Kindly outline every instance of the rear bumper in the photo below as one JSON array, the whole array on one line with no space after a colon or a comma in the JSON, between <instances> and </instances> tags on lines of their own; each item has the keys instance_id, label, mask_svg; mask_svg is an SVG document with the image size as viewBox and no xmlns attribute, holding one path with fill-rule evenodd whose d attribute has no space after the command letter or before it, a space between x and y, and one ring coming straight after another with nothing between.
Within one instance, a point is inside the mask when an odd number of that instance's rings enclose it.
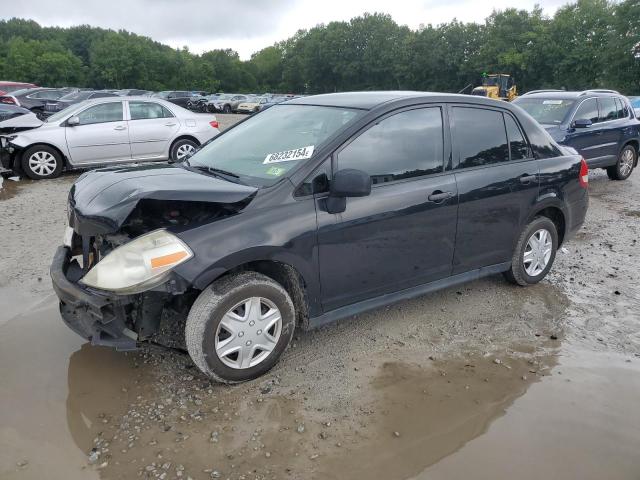
<instances>
[{"instance_id":1,"label":"rear bumper","mask_svg":"<svg viewBox=\"0 0 640 480\"><path fill-rule=\"evenodd\" d=\"M580 229L584 223L589 204L589 195L585 192L584 198L579 201L573 203L569 205L570 215L570 224L566 231L564 241L571 239Z\"/></svg>"},{"instance_id":2,"label":"rear bumper","mask_svg":"<svg viewBox=\"0 0 640 480\"><path fill-rule=\"evenodd\" d=\"M60 300L60 311L63 321L68 327L79 335L91 341L92 345L110 346L123 351L138 349L137 334L128 328L126 323L128 310L134 302L134 298L126 296L109 297L98 294L83 288L67 278L67 273L70 263L70 250L66 247L60 246L55 253L50 272L54 290Z\"/></svg>"}]
</instances>

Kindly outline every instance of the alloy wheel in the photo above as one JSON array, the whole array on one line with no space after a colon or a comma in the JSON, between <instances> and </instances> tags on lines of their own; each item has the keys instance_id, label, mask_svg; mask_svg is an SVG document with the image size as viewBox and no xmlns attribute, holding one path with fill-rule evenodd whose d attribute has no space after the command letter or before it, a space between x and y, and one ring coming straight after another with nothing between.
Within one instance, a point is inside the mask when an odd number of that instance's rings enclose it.
<instances>
[{"instance_id":1,"label":"alloy wheel","mask_svg":"<svg viewBox=\"0 0 640 480\"><path fill-rule=\"evenodd\" d=\"M553 243L551 233L545 229L539 229L528 239L523 257L523 263L526 273L531 277L535 277L541 274L547 266L551 257L553 247Z\"/></svg>"},{"instance_id":2,"label":"alloy wheel","mask_svg":"<svg viewBox=\"0 0 640 480\"><path fill-rule=\"evenodd\" d=\"M218 327L215 338L215 350L218 357L226 366L236 369L245 369L253 367L264 361L272 352L275 348L281 335L283 322L281 313L277 306L269 299L262 297L251 297L240 302L226 312Z\"/></svg>"},{"instance_id":3,"label":"alloy wheel","mask_svg":"<svg viewBox=\"0 0 640 480\"><path fill-rule=\"evenodd\" d=\"M631 172L633 168L634 160L634 151L630 148L626 148L622 153L620 160L619 170L622 177L627 177Z\"/></svg>"},{"instance_id":4,"label":"alloy wheel","mask_svg":"<svg viewBox=\"0 0 640 480\"><path fill-rule=\"evenodd\" d=\"M48 176L54 173L56 169L57 165L57 161L55 157L50 153L46 151L39 151L34 153L29 157L28 164L33 173L42 176Z\"/></svg>"},{"instance_id":5,"label":"alloy wheel","mask_svg":"<svg viewBox=\"0 0 640 480\"><path fill-rule=\"evenodd\" d=\"M176 159L178 160L182 160L195 152L195 147L191 144L182 144L177 148L176 153Z\"/></svg>"}]
</instances>

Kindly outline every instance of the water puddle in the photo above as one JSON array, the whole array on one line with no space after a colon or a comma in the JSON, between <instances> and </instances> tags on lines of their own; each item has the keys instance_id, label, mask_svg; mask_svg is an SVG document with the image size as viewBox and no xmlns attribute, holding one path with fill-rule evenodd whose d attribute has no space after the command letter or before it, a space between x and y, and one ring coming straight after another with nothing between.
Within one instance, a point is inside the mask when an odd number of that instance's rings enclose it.
<instances>
[{"instance_id":1,"label":"water puddle","mask_svg":"<svg viewBox=\"0 0 640 480\"><path fill-rule=\"evenodd\" d=\"M548 478L578 478L582 480L594 480L637 479L640 469L640 418L637 402L640 391L640 358L610 353L598 353L564 348L551 375L534 385L506 411L505 415L494 422L486 433L414 478L418 480L432 480L458 478L490 479L503 478L517 478L522 480Z\"/></svg>"}]
</instances>

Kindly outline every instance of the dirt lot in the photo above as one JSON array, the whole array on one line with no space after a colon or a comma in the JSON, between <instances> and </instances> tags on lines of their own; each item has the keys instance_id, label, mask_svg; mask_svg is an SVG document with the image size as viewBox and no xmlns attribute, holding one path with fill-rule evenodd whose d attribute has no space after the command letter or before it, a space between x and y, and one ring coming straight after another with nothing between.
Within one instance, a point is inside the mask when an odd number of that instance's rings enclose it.
<instances>
[{"instance_id":1,"label":"dirt lot","mask_svg":"<svg viewBox=\"0 0 640 480\"><path fill-rule=\"evenodd\" d=\"M64 231L66 195L77 174L41 182L4 180L0 190L2 249L0 263L0 479L62 478L261 479L384 479L519 478L639 479L640 472L640 312L640 280L637 238L640 231L640 172L625 182L611 182L601 172L591 172L591 206L584 229L559 252L551 276L541 284L525 289L511 286L497 276L415 299L311 332L299 332L283 360L270 374L253 382L231 387L208 382L182 353L157 348L126 354L89 346L62 324L48 276L48 265Z\"/></svg>"}]
</instances>

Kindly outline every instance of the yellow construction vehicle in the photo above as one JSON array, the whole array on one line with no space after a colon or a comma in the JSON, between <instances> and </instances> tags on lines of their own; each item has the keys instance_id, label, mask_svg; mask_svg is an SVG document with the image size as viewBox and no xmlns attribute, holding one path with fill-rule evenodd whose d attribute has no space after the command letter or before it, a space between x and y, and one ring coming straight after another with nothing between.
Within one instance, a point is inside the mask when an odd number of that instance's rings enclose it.
<instances>
[{"instance_id":1,"label":"yellow construction vehicle","mask_svg":"<svg viewBox=\"0 0 640 480\"><path fill-rule=\"evenodd\" d=\"M506 101L511 101L517 97L517 88L514 80L512 76L508 74L490 74L482 73L482 85L474 88L471 93L473 95L482 96L495 99L500 99Z\"/></svg>"}]
</instances>

